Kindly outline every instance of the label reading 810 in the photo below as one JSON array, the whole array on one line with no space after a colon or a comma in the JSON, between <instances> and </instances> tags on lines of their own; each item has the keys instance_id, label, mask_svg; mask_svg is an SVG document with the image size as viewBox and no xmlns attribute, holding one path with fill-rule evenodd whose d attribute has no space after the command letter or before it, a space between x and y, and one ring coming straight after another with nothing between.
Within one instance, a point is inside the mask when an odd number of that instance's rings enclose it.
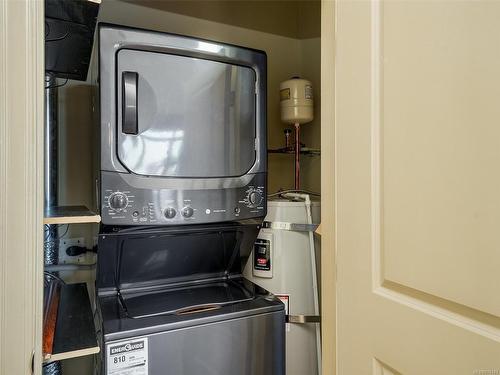
<instances>
[{"instance_id":1,"label":"label reading 810","mask_svg":"<svg viewBox=\"0 0 500 375\"><path fill-rule=\"evenodd\" d=\"M148 338L138 338L138 339L116 342L107 345L106 350L107 375L148 375Z\"/></svg>"}]
</instances>

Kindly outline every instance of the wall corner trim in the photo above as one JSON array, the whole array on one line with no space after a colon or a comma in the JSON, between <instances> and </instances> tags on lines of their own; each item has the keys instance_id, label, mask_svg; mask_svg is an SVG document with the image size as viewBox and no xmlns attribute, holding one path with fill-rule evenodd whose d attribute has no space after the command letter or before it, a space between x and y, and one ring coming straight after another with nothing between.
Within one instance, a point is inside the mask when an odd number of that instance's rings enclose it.
<instances>
[{"instance_id":1,"label":"wall corner trim","mask_svg":"<svg viewBox=\"0 0 500 375\"><path fill-rule=\"evenodd\" d=\"M43 158L44 22L44 2L39 0L7 1L0 1L0 193L0 374L32 374L32 356L34 351L34 374L41 374L41 345L43 289L43 190Z\"/></svg>"}]
</instances>

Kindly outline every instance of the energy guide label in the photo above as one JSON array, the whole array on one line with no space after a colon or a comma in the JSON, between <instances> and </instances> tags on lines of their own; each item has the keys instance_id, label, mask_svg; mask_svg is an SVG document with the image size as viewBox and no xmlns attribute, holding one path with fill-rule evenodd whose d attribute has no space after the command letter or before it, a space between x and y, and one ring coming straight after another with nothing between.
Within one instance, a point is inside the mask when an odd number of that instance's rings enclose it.
<instances>
[{"instance_id":1,"label":"energy guide label","mask_svg":"<svg viewBox=\"0 0 500 375\"><path fill-rule=\"evenodd\" d=\"M107 345L106 352L107 374L110 375L148 375L148 338L141 338L132 340L116 342Z\"/></svg>"}]
</instances>

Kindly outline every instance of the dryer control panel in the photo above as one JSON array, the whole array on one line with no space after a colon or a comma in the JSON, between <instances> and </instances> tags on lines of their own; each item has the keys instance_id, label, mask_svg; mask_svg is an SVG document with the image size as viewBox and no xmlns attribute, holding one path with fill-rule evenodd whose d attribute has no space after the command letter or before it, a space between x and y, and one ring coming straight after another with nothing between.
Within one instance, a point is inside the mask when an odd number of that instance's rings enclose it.
<instances>
[{"instance_id":1,"label":"dryer control panel","mask_svg":"<svg viewBox=\"0 0 500 375\"><path fill-rule=\"evenodd\" d=\"M101 214L103 223L109 225L174 225L219 222L262 217L266 214L265 174L255 174L248 185L242 187L219 189L189 189L147 188L142 189L131 187L119 173L101 172Z\"/></svg>"}]
</instances>

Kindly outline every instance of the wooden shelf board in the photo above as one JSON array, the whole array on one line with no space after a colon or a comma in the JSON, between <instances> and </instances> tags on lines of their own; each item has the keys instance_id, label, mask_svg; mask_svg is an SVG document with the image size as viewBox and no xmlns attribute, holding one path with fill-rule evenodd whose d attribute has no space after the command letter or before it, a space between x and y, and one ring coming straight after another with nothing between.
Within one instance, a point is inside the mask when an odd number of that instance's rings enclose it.
<instances>
[{"instance_id":1,"label":"wooden shelf board","mask_svg":"<svg viewBox=\"0 0 500 375\"><path fill-rule=\"evenodd\" d=\"M51 354L44 354L44 363L48 363L61 360L94 354L100 351L96 336L93 316L86 284L82 283L79 284L64 285L61 287L59 307L55 332L53 348Z\"/></svg>"},{"instance_id":2,"label":"wooden shelf board","mask_svg":"<svg viewBox=\"0 0 500 375\"><path fill-rule=\"evenodd\" d=\"M57 206L53 207L49 207L45 212L44 219L44 224L63 224L86 223L98 223L101 221L101 217L90 210L84 206Z\"/></svg>"},{"instance_id":3,"label":"wooden shelf board","mask_svg":"<svg viewBox=\"0 0 500 375\"><path fill-rule=\"evenodd\" d=\"M73 358L96 354L100 352L100 349L97 345L96 347L92 347L90 348L72 351L61 353L53 354L49 356L44 359L43 363L49 363L57 361L60 361Z\"/></svg>"}]
</instances>

